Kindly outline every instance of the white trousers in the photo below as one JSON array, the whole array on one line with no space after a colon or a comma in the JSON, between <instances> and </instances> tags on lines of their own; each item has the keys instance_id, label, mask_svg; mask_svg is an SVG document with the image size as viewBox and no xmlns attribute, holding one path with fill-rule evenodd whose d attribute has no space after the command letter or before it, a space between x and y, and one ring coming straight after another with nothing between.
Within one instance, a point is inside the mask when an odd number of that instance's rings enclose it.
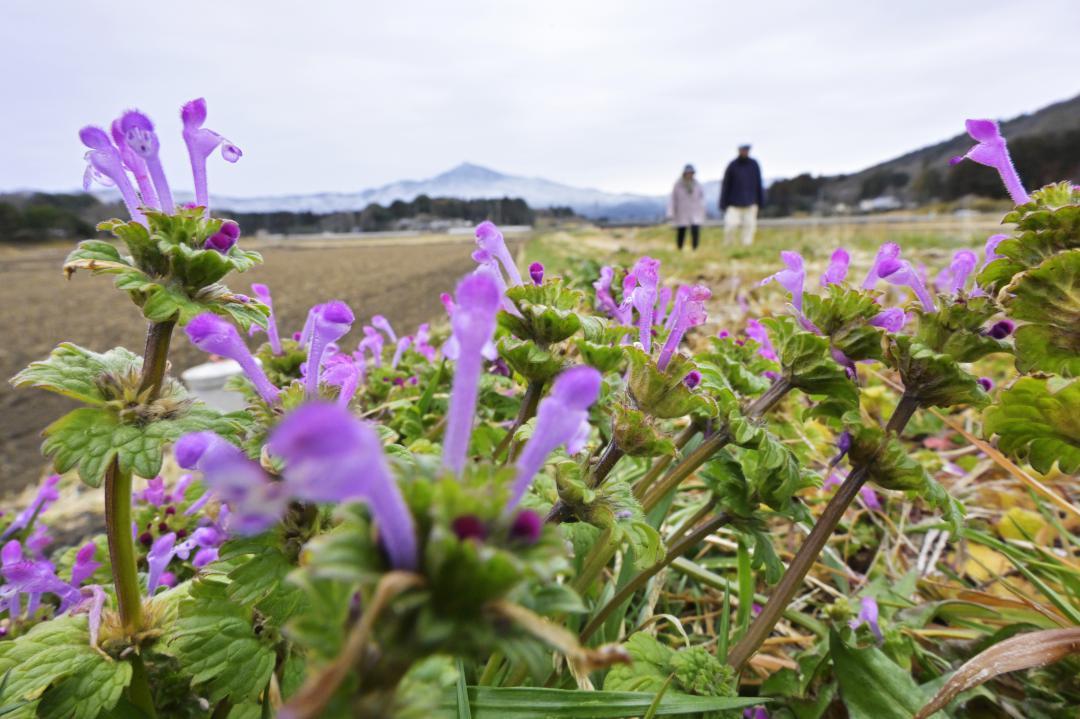
<instances>
[{"instance_id":1,"label":"white trousers","mask_svg":"<svg viewBox=\"0 0 1080 719\"><path fill-rule=\"evenodd\" d=\"M729 206L724 213L724 231L725 243L729 244L733 242L736 229L741 227L741 238L743 246L752 244L757 222L758 206L755 204L747 207Z\"/></svg>"}]
</instances>

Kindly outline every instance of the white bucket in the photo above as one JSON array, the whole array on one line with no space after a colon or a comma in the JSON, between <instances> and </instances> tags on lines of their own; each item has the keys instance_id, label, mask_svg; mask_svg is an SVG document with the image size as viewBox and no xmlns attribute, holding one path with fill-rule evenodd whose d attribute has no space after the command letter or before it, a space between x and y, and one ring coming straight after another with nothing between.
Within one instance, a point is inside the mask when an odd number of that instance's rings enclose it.
<instances>
[{"instance_id":1,"label":"white bucket","mask_svg":"<svg viewBox=\"0 0 1080 719\"><path fill-rule=\"evenodd\" d=\"M242 374L241 366L233 359L214 362L208 362L187 369L181 375L181 379L193 395L211 407L224 412L230 412L244 409L246 405L243 395L238 392L224 389L225 382L231 377Z\"/></svg>"}]
</instances>

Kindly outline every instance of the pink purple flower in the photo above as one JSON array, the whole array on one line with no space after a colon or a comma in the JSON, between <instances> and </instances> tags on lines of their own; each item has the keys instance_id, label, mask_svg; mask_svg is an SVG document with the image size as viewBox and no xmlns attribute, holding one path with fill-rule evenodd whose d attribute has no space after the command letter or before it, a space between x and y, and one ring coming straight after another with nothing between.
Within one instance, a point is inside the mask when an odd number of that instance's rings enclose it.
<instances>
[{"instance_id":1,"label":"pink purple flower","mask_svg":"<svg viewBox=\"0 0 1080 719\"><path fill-rule=\"evenodd\" d=\"M146 115L136 110L124 112L118 123L126 144L133 152L144 160L162 209L168 214L173 214L175 210L173 199L159 156L160 144L152 122Z\"/></svg>"},{"instance_id":2,"label":"pink purple flower","mask_svg":"<svg viewBox=\"0 0 1080 719\"><path fill-rule=\"evenodd\" d=\"M629 323L630 318L626 308L621 307L614 299L611 293L611 286L614 276L614 270L609 266L603 266L600 270L600 277L593 284L596 294L596 302L597 306L621 324L625 325Z\"/></svg>"},{"instance_id":3,"label":"pink purple flower","mask_svg":"<svg viewBox=\"0 0 1080 719\"><path fill-rule=\"evenodd\" d=\"M391 367L396 370L404 354L412 344L413 340L412 336L406 336L399 339L396 344L394 354L391 361Z\"/></svg>"},{"instance_id":4,"label":"pink purple flower","mask_svg":"<svg viewBox=\"0 0 1080 719\"><path fill-rule=\"evenodd\" d=\"M220 145L222 149L222 158L233 164L242 156L242 152L234 145L217 133L203 127L207 115L206 102L202 97L186 103L181 109L181 117L183 124L182 135L188 150L194 181L196 205L206 208L206 216L209 217L209 204L206 165L207 158Z\"/></svg>"},{"instance_id":5,"label":"pink purple flower","mask_svg":"<svg viewBox=\"0 0 1080 719\"><path fill-rule=\"evenodd\" d=\"M271 293L267 285L259 283L254 283L251 285L252 291L259 301L268 307L270 311L267 321L266 331L271 350L276 355L281 355L283 351L275 315ZM252 324L251 331L253 333L262 329L256 324Z\"/></svg>"},{"instance_id":6,"label":"pink purple flower","mask_svg":"<svg viewBox=\"0 0 1080 719\"><path fill-rule=\"evenodd\" d=\"M934 300L927 289L922 277L908 261L896 259L886 259L879 264L877 270L880 277L892 285L907 286L913 290L926 312L933 312L937 309Z\"/></svg>"},{"instance_id":7,"label":"pink purple flower","mask_svg":"<svg viewBox=\"0 0 1080 719\"><path fill-rule=\"evenodd\" d=\"M984 267L993 261L1001 257L996 250L997 246L1003 241L1010 237L1006 234L993 234L986 241L984 249L984 258L980 268Z\"/></svg>"},{"instance_id":8,"label":"pink purple flower","mask_svg":"<svg viewBox=\"0 0 1080 719\"><path fill-rule=\"evenodd\" d=\"M414 337L413 349L431 363L436 359L437 351L435 347L430 344L430 327L428 323L424 323L419 325Z\"/></svg>"},{"instance_id":9,"label":"pink purple flower","mask_svg":"<svg viewBox=\"0 0 1080 719\"><path fill-rule=\"evenodd\" d=\"M361 500L368 504L377 522L385 548L393 566L400 569L415 569L419 559L413 520L389 467L378 435L372 427L356 418L344 408L332 404L312 403L303 406L288 415L273 431L267 446L270 452L285 459L283 482L291 496L311 502L337 502Z\"/></svg>"},{"instance_id":10,"label":"pink purple flower","mask_svg":"<svg viewBox=\"0 0 1080 719\"><path fill-rule=\"evenodd\" d=\"M749 319L746 324L745 333L747 337L755 341L759 346L759 354L767 359L774 361L778 361L778 357L769 337L767 329L758 321L754 319Z\"/></svg>"},{"instance_id":11,"label":"pink purple flower","mask_svg":"<svg viewBox=\"0 0 1080 719\"><path fill-rule=\"evenodd\" d=\"M391 344L395 344L398 342L398 338L389 321L382 315L376 315L371 318L371 324L374 328L384 333Z\"/></svg>"},{"instance_id":12,"label":"pink purple flower","mask_svg":"<svg viewBox=\"0 0 1080 719\"><path fill-rule=\"evenodd\" d=\"M538 286L543 284L544 276L544 265L539 262L534 262L529 265L529 274L533 284Z\"/></svg>"},{"instance_id":13,"label":"pink purple flower","mask_svg":"<svg viewBox=\"0 0 1080 719\"><path fill-rule=\"evenodd\" d=\"M870 319L869 324L884 329L889 332L895 333L900 331L906 322L906 315L902 308L896 307L893 307L883 310L874 317Z\"/></svg>"},{"instance_id":14,"label":"pink purple flower","mask_svg":"<svg viewBox=\"0 0 1080 719\"><path fill-rule=\"evenodd\" d=\"M484 348L492 341L501 294L497 285L491 276L485 273L474 273L461 280L456 289L454 308L450 318L455 346L457 364L452 383L450 403L443 446L443 464L459 477L464 467L474 418Z\"/></svg>"},{"instance_id":15,"label":"pink purple flower","mask_svg":"<svg viewBox=\"0 0 1080 719\"><path fill-rule=\"evenodd\" d=\"M879 269L882 263L897 259L900 255L901 249L897 243L884 243L879 249L864 281L862 285L864 289L874 289L881 276L879 273Z\"/></svg>"},{"instance_id":16,"label":"pink purple flower","mask_svg":"<svg viewBox=\"0 0 1080 719\"><path fill-rule=\"evenodd\" d=\"M90 149L86 152L87 170L84 176L84 189L89 189L91 179L104 183L105 179L118 189L132 219L146 225L147 221L140 209L141 203L126 173L120 151L114 146L107 133L99 127L87 126L81 129L79 135L84 145Z\"/></svg>"},{"instance_id":17,"label":"pink purple flower","mask_svg":"<svg viewBox=\"0 0 1080 719\"><path fill-rule=\"evenodd\" d=\"M673 322L671 330L660 353L657 365L661 371L666 369L673 355L686 332L689 328L703 324L706 320L707 316L704 304L711 296L711 291L703 285L697 285L687 288L685 293L680 292L676 299L675 305L672 311Z\"/></svg>"},{"instance_id":18,"label":"pink purple flower","mask_svg":"<svg viewBox=\"0 0 1080 719\"><path fill-rule=\"evenodd\" d=\"M158 538L151 547L147 555L148 572L147 579L147 596L153 596L158 587L161 586L162 575L175 554L176 532L170 532Z\"/></svg>"},{"instance_id":19,"label":"pink purple flower","mask_svg":"<svg viewBox=\"0 0 1080 719\"><path fill-rule=\"evenodd\" d=\"M259 395L269 404L274 404L278 399L279 391L269 380L232 324L220 317L211 313L203 313L191 319L185 329L187 336L202 351L218 355L236 361L253 384Z\"/></svg>"},{"instance_id":20,"label":"pink purple flower","mask_svg":"<svg viewBox=\"0 0 1080 719\"><path fill-rule=\"evenodd\" d=\"M1015 324L1012 320L1004 319L993 324L985 333L993 339L1002 340L1009 336L1015 329Z\"/></svg>"},{"instance_id":21,"label":"pink purple flower","mask_svg":"<svg viewBox=\"0 0 1080 719\"><path fill-rule=\"evenodd\" d=\"M322 378L322 382L327 385L340 388L336 403L342 406L348 406L355 394L361 380L359 367L356 361L351 355L339 353L328 358L324 364Z\"/></svg>"},{"instance_id":22,"label":"pink purple flower","mask_svg":"<svg viewBox=\"0 0 1080 719\"><path fill-rule=\"evenodd\" d=\"M805 277L804 261L799 253L792 251L781 251L781 258L786 267L761 281L759 287L775 280L792 295L792 304L801 314Z\"/></svg>"},{"instance_id":23,"label":"pink purple flower","mask_svg":"<svg viewBox=\"0 0 1080 719\"><path fill-rule=\"evenodd\" d=\"M639 340L645 352L650 354L653 322L658 289L660 261L647 256L643 256L637 260L630 276L634 277L637 283L630 294L630 301L638 313Z\"/></svg>"},{"instance_id":24,"label":"pink purple flower","mask_svg":"<svg viewBox=\"0 0 1080 719\"><path fill-rule=\"evenodd\" d=\"M851 620L849 624L853 630L865 623L879 642L883 641L883 635L879 623L879 608L875 598L868 596L863 596L860 600L860 611L856 618Z\"/></svg>"},{"instance_id":25,"label":"pink purple flower","mask_svg":"<svg viewBox=\"0 0 1080 719\"><path fill-rule=\"evenodd\" d=\"M477 245L491 256L497 259L502 265L509 278L510 286L518 286L523 284L522 279L515 262L506 245L503 235L493 223L488 220L478 225L475 231Z\"/></svg>"},{"instance_id":26,"label":"pink purple flower","mask_svg":"<svg viewBox=\"0 0 1080 719\"><path fill-rule=\"evenodd\" d=\"M969 276L975 271L978 261L976 254L970 250L963 249L956 252L950 264L938 274L935 283L937 290L944 293L958 293L962 291Z\"/></svg>"},{"instance_id":27,"label":"pink purple flower","mask_svg":"<svg viewBox=\"0 0 1080 719\"><path fill-rule=\"evenodd\" d=\"M507 512L517 506L534 477L538 473L549 454L563 444L569 454L575 454L583 449L590 431L588 416L589 407L598 399L602 378L596 369L581 365L565 370L555 378L550 393L539 403L534 430L516 463L516 473L507 507Z\"/></svg>"},{"instance_id":28,"label":"pink purple flower","mask_svg":"<svg viewBox=\"0 0 1080 719\"><path fill-rule=\"evenodd\" d=\"M834 283L838 285L843 283L847 275L850 263L850 254L843 248L838 248L831 255L829 264L821 278L821 286L827 286Z\"/></svg>"},{"instance_id":29,"label":"pink purple flower","mask_svg":"<svg viewBox=\"0 0 1080 719\"><path fill-rule=\"evenodd\" d=\"M308 398L318 397L319 374L323 357L328 345L337 341L349 331L354 320L354 316L350 308L343 302L335 300L320 306L320 310L314 315L305 373L305 393Z\"/></svg>"},{"instance_id":30,"label":"pink purple flower","mask_svg":"<svg viewBox=\"0 0 1080 719\"><path fill-rule=\"evenodd\" d=\"M954 165L966 159L997 169L1007 191L1015 204L1020 205L1028 203L1030 199L1016 171L1008 150L1006 141L1000 132L997 122L983 119L968 119L965 124L967 132L978 143L964 155L955 157L950 160L950 164Z\"/></svg>"},{"instance_id":31,"label":"pink purple flower","mask_svg":"<svg viewBox=\"0 0 1080 719\"><path fill-rule=\"evenodd\" d=\"M34 498L30 504L16 515L0 537L0 539L5 539L13 533L27 528L55 502L59 499L58 485L61 479L59 475L53 474L43 479Z\"/></svg>"},{"instance_id":32,"label":"pink purple flower","mask_svg":"<svg viewBox=\"0 0 1080 719\"><path fill-rule=\"evenodd\" d=\"M530 509L523 509L517 513L511 523L509 533L510 539L525 544L534 544L541 536L543 528L543 520L538 513Z\"/></svg>"},{"instance_id":33,"label":"pink purple flower","mask_svg":"<svg viewBox=\"0 0 1080 719\"><path fill-rule=\"evenodd\" d=\"M70 584L77 587L81 586L84 581L92 576L101 564L94 559L96 551L96 547L92 542L88 542L77 552L74 563L72 567Z\"/></svg>"}]
</instances>

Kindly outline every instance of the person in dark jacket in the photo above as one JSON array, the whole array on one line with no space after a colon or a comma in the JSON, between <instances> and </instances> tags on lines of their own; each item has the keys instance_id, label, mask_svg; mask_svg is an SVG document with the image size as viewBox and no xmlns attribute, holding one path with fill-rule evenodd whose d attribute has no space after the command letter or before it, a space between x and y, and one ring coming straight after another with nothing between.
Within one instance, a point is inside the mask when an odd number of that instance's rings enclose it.
<instances>
[{"instance_id":1,"label":"person in dark jacket","mask_svg":"<svg viewBox=\"0 0 1080 719\"><path fill-rule=\"evenodd\" d=\"M732 243L737 228L741 228L742 241L744 245L751 245L755 233L758 210L764 203L764 190L760 165L749 156L750 145L745 144L738 147L738 156L727 166L722 183L719 204L720 209L724 216L725 242Z\"/></svg>"}]
</instances>

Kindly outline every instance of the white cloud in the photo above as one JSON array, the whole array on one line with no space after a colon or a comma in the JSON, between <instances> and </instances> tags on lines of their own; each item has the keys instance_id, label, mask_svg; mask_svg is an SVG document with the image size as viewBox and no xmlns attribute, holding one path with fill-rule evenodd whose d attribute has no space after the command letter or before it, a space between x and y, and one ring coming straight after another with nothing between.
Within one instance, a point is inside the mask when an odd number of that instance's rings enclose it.
<instances>
[{"instance_id":1,"label":"white cloud","mask_svg":"<svg viewBox=\"0 0 1080 719\"><path fill-rule=\"evenodd\" d=\"M430 176L466 159L505 171L614 190L662 192L685 161L695 162L704 178L717 176L740 140L752 141L768 176L853 170L958 132L966 116L1010 117L1076 93L1047 67L1072 67L1080 6L1071 1L959 3L773 2L526 2L294 3L241 0L134 5L113 0L57 5L33 0L6 0L0 8L0 67L5 67L4 106L0 121L0 189L34 187L61 191L76 186L82 171L77 129L86 122L104 123L134 103L157 119L174 185L188 185L176 109L188 98L207 96L211 127L233 139L247 153L239 165L211 167L212 191L233 196L357 189L401 178Z\"/></svg>"}]
</instances>

